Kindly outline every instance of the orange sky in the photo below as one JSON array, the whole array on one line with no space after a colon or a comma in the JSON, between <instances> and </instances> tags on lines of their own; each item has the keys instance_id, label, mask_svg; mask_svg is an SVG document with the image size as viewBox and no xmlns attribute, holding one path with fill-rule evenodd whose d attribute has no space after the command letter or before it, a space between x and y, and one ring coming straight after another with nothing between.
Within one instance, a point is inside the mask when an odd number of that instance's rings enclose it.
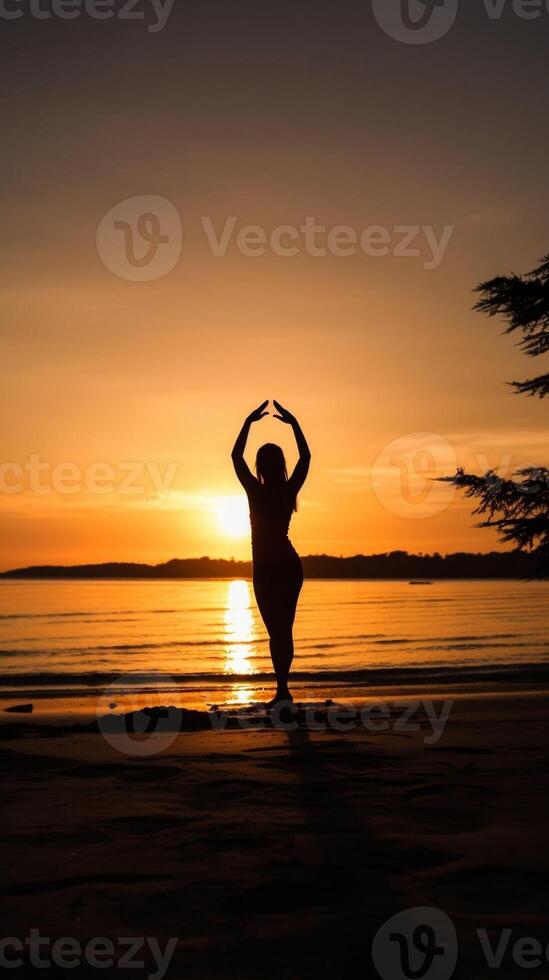
<instances>
[{"instance_id":1,"label":"orange sky","mask_svg":"<svg viewBox=\"0 0 549 980\"><path fill-rule=\"evenodd\" d=\"M542 403L512 395L503 382L540 373L500 332L500 326L470 311L476 281L510 271L528 271L548 249L543 214L547 204L537 115L546 83L541 47L529 24L464 24L446 39L415 49L389 39L365 19L363 45L354 36L363 5L347 4L351 22L322 6L309 31L289 4L279 5L276 16L246 1L239 21L214 2L210 17L177 7L164 31L152 37L132 25L11 23L13 70L3 109L10 139L2 179L3 275L1 385L3 490L0 494L1 569L24 564L118 560L155 561L198 555L248 557L248 539L227 534L228 497L239 494L228 455L243 416L264 398L278 398L300 417L314 458L292 535L302 553L350 554L403 548L416 551L489 550L495 536L475 529L467 501L420 494L432 472L441 473L453 459L480 472L487 464L511 469L525 462L547 464L548 425ZM328 228L384 226L394 248L401 224L454 229L439 267L426 270L430 249L422 238L418 256L314 255L243 255L233 242L224 257L212 255L201 218L220 230L229 216L269 232L281 225L300 226L309 214ZM110 270L97 252L96 235L103 216L121 200L155 194L170 201L184 225L182 255L168 275L149 282L124 280ZM293 459L289 431L266 419L252 435L250 460L260 441L280 441ZM149 468L140 493L123 493L120 485L129 463ZM111 466L113 493L90 492L91 465ZM45 492L38 492L24 469L34 456L44 464ZM60 463L73 465L64 475L78 492L59 492ZM149 473L169 477L169 487L156 492ZM526 103L521 97L526 63L531 82Z\"/></svg>"}]
</instances>

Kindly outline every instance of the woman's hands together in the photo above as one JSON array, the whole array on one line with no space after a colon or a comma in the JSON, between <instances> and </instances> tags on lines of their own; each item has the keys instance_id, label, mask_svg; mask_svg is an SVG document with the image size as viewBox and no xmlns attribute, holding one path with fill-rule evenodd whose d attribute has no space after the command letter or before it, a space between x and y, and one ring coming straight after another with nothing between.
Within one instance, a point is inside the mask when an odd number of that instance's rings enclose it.
<instances>
[{"instance_id":1,"label":"woman's hands together","mask_svg":"<svg viewBox=\"0 0 549 980\"><path fill-rule=\"evenodd\" d=\"M277 401L273 399L273 403L278 413L279 414L273 414L273 417L287 424L293 425L296 420L294 416ZM250 424L258 421L269 414L269 412L264 410L269 403L269 400L265 400L261 405L249 414L247 420Z\"/></svg>"}]
</instances>

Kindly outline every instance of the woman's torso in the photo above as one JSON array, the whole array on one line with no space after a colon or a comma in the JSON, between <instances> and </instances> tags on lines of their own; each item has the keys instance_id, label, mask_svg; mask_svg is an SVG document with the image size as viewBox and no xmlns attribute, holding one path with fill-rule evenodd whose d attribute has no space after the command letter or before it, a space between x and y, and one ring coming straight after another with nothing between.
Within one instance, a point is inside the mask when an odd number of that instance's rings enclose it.
<instances>
[{"instance_id":1,"label":"woman's torso","mask_svg":"<svg viewBox=\"0 0 549 980\"><path fill-rule=\"evenodd\" d=\"M274 489L258 483L248 494L252 540L252 550L254 564L264 564L286 559L297 555L288 537L289 527L293 510L293 503L287 486Z\"/></svg>"}]
</instances>

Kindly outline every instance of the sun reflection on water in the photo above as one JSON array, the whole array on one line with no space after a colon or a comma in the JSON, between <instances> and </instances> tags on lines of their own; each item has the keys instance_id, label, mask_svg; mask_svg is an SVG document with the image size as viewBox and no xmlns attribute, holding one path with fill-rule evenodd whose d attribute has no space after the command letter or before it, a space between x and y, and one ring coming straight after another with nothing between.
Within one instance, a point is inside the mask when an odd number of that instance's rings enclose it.
<instances>
[{"instance_id":1,"label":"sun reflection on water","mask_svg":"<svg viewBox=\"0 0 549 980\"><path fill-rule=\"evenodd\" d=\"M226 674L253 674L253 669L250 659L256 649L254 643L256 637L251 606L251 600L249 582L242 580L228 582L226 605L224 616L224 635L226 654L224 669ZM237 683L233 692L236 701L243 703L249 702L253 698L254 688Z\"/></svg>"}]
</instances>

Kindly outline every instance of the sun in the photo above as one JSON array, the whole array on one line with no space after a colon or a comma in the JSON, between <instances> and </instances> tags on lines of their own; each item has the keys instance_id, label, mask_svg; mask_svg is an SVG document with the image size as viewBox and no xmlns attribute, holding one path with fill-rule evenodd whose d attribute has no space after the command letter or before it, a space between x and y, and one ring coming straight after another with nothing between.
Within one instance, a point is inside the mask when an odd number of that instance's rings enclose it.
<instances>
[{"instance_id":1,"label":"sun","mask_svg":"<svg viewBox=\"0 0 549 980\"><path fill-rule=\"evenodd\" d=\"M225 535L234 539L241 538L248 536L250 532L249 515L248 506L246 498L241 496L227 496L217 498L214 505L214 511L219 526Z\"/></svg>"}]
</instances>

